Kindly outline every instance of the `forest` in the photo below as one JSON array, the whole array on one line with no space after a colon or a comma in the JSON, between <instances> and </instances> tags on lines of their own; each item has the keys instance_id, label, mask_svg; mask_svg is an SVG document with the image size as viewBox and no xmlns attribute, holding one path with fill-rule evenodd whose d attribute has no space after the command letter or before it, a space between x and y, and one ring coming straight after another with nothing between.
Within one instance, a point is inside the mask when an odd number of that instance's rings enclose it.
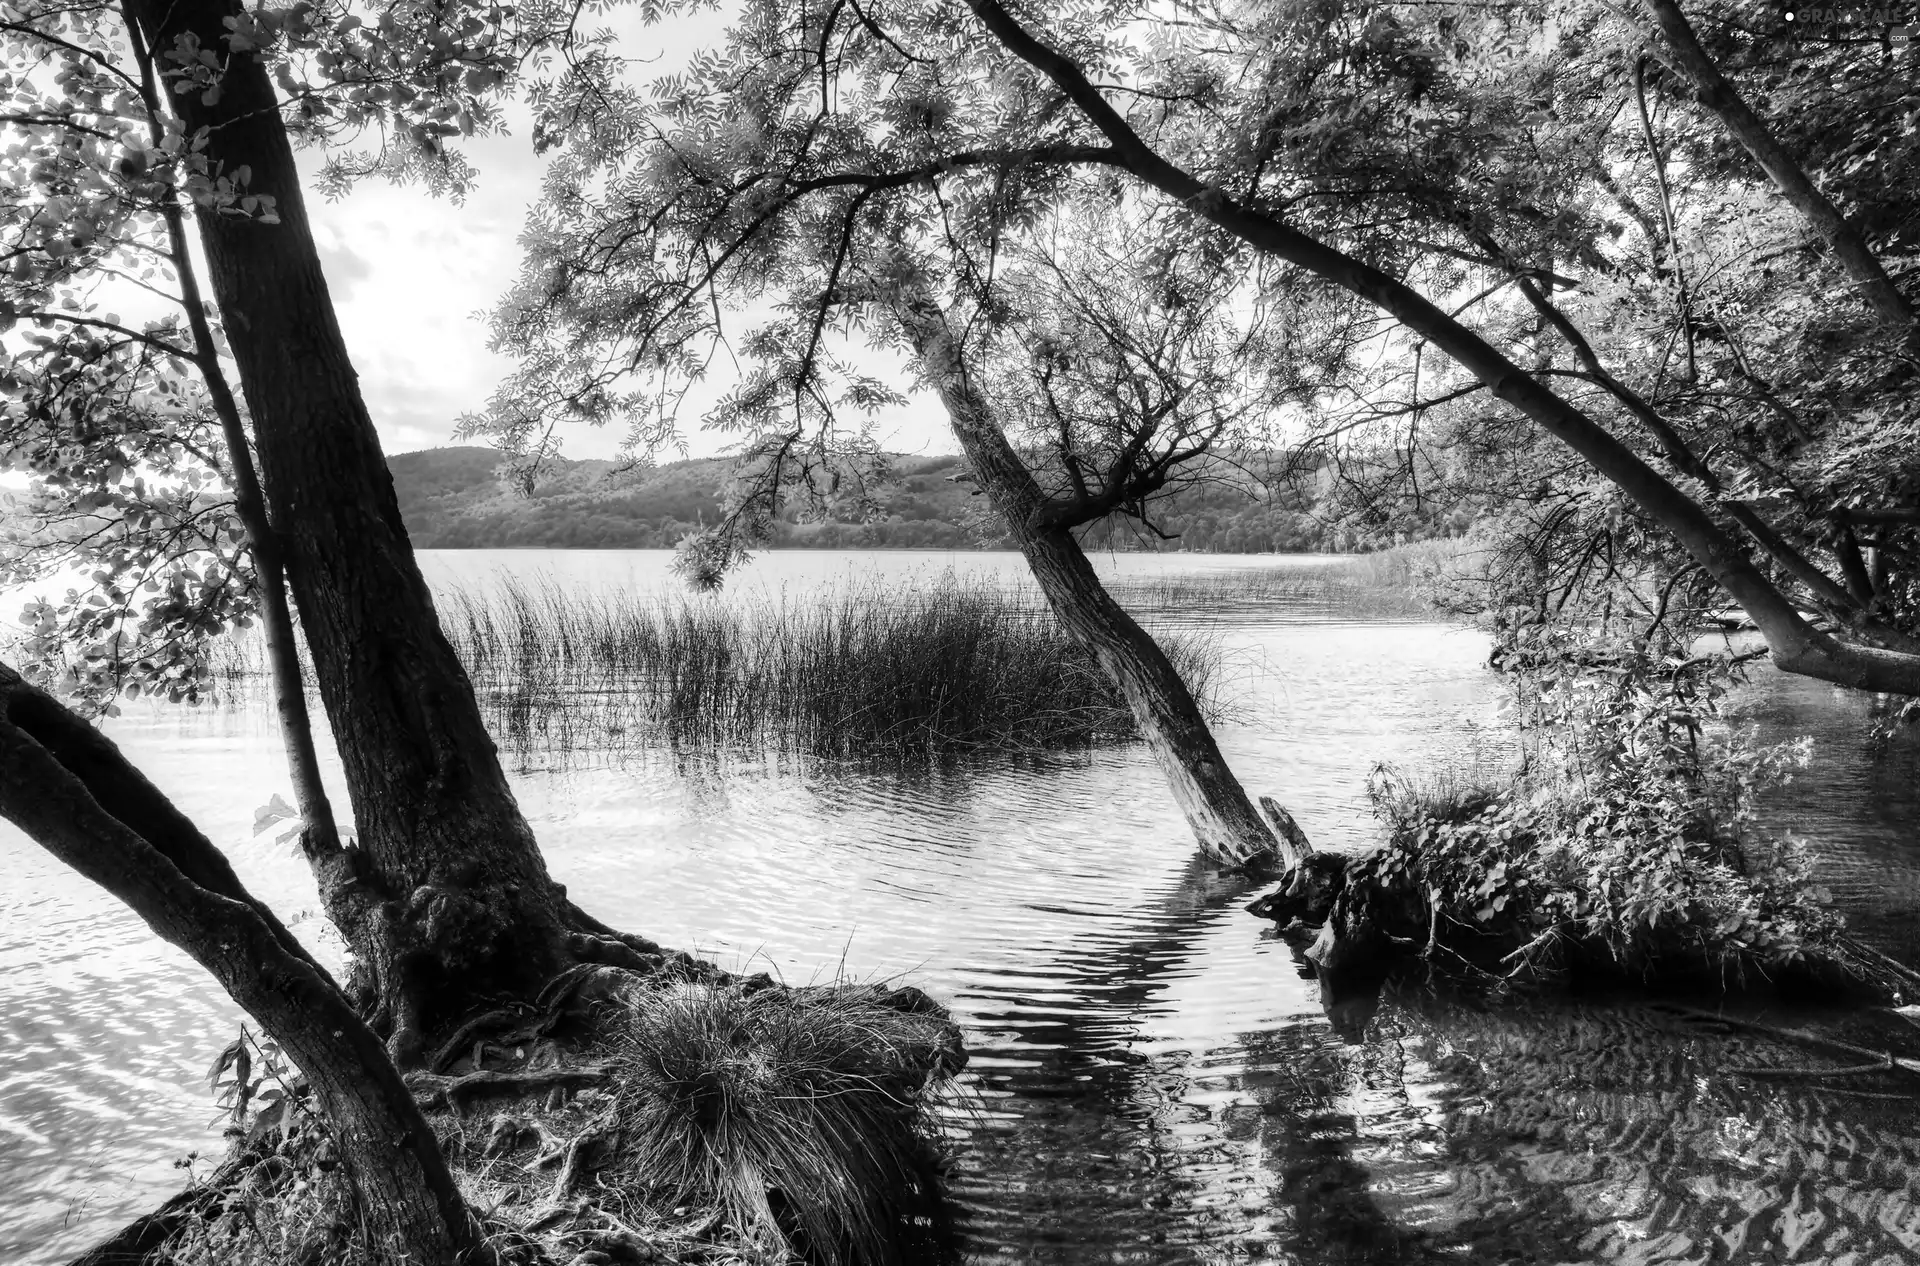
<instances>
[{"instance_id":1,"label":"forest","mask_svg":"<svg viewBox=\"0 0 1920 1266\"><path fill-rule=\"evenodd\" d=\"M33 1263L482 1263L1352 1260L1897 1261L1915 1253L1919 966L1909 723L1920 710L1920 73L1898 14L1713 0L1045 4L1044 0L796 0L580 5L459 0L0 0L0 590L0 809L30 948L0 960L18 1057L0 1123L32 1155L0 1179L3 1250ZM525 143L541 177L486 330L507 371L449 449L390 457L331 295L310 208L389 184L419 199L485 199L473 140ZM143 1209L74 1176L73 1129L133 1136L194 1075L214 1093L218 1130L167 1134L188 1173ZM905 580L880 551L993 546L1006 571ZM944 425L954 457L887 453L875 419L910 406ZM441 548L537 549L554 571L462 578ZM601 547L664 551L652 578L562 570ZM848 550L865 580L776 569L790 546ZM571 461L566 445L596 426L618 435L617 462ZM1251 557L1276 552L1352 554L1299 572Z\"/></svg>"}]
</instances>

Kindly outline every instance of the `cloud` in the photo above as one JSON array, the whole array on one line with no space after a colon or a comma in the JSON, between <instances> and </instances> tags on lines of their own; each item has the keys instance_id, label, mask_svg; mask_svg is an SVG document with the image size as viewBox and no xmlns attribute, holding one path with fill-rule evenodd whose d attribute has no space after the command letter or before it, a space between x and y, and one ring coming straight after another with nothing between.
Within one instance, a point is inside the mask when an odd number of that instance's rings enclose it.
<instances>
[{"instance_id":1,"label":"cloud","mask_svg":"<svg viewBox=\"0 0 1920 1266\"><path fill-rule=\"evenodd\" d=\"M332 231L315 231L316 246L329 291L337 302L351 297L357 285L372 276L373 266L366 258L338 239Z\"/></svg>"},{"instance_id":2,"label":"cloud","mask_svg":"<svg viewBox=\"0 0 1920 1266\"><path fill-rule=\"evenodd\" d=\"M507 114L508 135L479 138L465 149L480 174L476 189L460 204L419 189L367 181L336 201L311 198L308 208L335 308L372 414L389 453L449 444L459 415L480 410L512 364L488 349L489 332L483 318L513 282L523 259L518 239L529 208L538 197L547 161L532 152L530 114L517 104ZM681 67L696 47L718 40L726 13L709 14L620 31L628 45L655 51L642 75ZM956 449L939 407L921 394L909 405L882 411L875 427L887 448L948 453ZM734 368L724 354L716 359L711 380L695 388L682 412L683 438L694 455L715 454L738 437L699 429L699 417L733 384ZM625 435L618 424L603 428L575 427L563 437L567 453L578 458L612 456ZM907 388L911 379L895 357L874 357L875 370ZM322 158L311 151L300 158L309 186ZM845 345L838 350L865 361L863 349Z\"/></svg>"}]
</instances>

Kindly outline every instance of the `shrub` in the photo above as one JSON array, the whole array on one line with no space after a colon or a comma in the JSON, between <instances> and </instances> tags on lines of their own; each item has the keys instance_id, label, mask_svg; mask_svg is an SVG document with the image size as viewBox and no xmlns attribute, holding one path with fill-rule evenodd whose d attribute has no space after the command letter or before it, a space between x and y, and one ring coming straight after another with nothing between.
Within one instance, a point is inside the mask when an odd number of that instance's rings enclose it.
<instances>
[{"instance_id":1,"label":"shrub","mask_svg":"<svg viewBox=\"0 0 1920 1266\"><path fill-rule=\"evenodd\" d=\"M1755 797L1808 760L1807 742L1760 746L1751 731L1726 725L1721 705L1743 662L1731 654L1690 655L1673 642L1612 640L1591 631L1533 625L1508 634L1499 657L1515 692L1525 754L1523 768L1504 785L1421 786L1382 769L1372 781L1373 804L1390 829L1386 847L1353 863L1349 892L1420 893L1436 940L1448 933L1520 946L1502 959L1509 971L1600 959L1635 977L1705 968L1723 976L1770 972L1831 950L1841 927L1800 843L1763 832L1755 821Z\"/></svg>"}]
</instances>

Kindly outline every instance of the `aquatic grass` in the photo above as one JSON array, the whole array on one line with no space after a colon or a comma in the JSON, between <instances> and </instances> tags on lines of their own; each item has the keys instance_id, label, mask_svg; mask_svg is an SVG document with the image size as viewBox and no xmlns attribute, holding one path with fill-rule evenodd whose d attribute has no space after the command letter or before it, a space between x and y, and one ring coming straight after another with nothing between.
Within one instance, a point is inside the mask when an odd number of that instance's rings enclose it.
<instances>
[{"instance_id":1,"label":"aquatic grass","mask_svg":"<svg viewBox=\"0 0 1920 1266\"><path fill-rule=\"evenodd\" d=\"M948 1027L934 1008L905 1006L881 989L845 985L809 989L673 983L628 996L613 1059L613 1111L621 1141L618 1167L657 1193L654 1203L718 1208L734 1231L778 1261L790 1251L819 1266L901 1266L952 1259L953 1242L944 1199L938 1121L925 1092L930 1080L949 1076L959 1061L946 1047Z\"/></svg>"},{"instance_id":2,"label":"aquatic grass","mask_svg":"<svg viewBox=\"0 0 1920 1266\"><path fill-rule=\"evenodd\" d=\"M1437 617L1433 590L1471 556L1475 548L1460 538L1415 542L1372 553L1344 556L1336 559L1276 557L1273 564L1222 571L1114 579L1108 586L1130 607L1171 611L1254 612L1294 609L1318 619L1371 620L1429 620Z\"/></svg>"},{"instance_id":3,"label":"aquatic grass","mask_svg":"<svg viewBox=\"0 0 1920 1266\"><path fill-rule=\"evenodd\" d=\"M774 748L837 756L903 756L973 750L1029 752L1075 748L1134 736L1133 715L1089 652L1072 642L1047 612L1018 591L949 576L925 587L840 589L810 598L631 593L591 594L506 579L487 590L455 589L440 596L441 621L472 677L496 735L519 747L568 748L662 741L677 745ZM1222 712L1213 690L1222 662L1216 645L1203 636L1183 632L1161 638L1169 654L1212 716Z\"/></svg>"}]
</instances>

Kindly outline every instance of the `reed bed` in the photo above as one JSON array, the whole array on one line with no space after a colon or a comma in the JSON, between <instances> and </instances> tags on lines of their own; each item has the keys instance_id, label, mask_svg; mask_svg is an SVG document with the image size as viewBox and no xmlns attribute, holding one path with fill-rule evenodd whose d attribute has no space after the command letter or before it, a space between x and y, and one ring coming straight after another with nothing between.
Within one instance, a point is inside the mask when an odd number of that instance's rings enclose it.
<instances>
[{"instance_id":1,"label":"reed bed","mask_svg":"<svg viewBox=\"0 0 1920 1266\"><path fill-rule=\"evenodd\" d=\"M1017 591L947 577L929 586L903 589L856 587L805 599L620 592L595 595L505 580L485 592L461 588L439 596L442 623L473 679L495 735L521 750L616 747L633 743L791 750L832 756L900 756L972 750L1031 752L1076 748L1135 735L1131 713L1088 652L1069 641L1049 614ZM1209 640L1184 632L1161 641L1205 708L1220 712L1213 694L1221 657Z\"/></svg>"},{"instance_id":2,"label":"reed bed","mask_svg":"<svg viewBox=\"0 0 1920 1266\"><path fill-rule=\"evenodd\" d=\"M1272 613L1291 609L1318 619L1379 620L1428 620L1438 615L1431 597L1436 583L1455 570L1471 550L1466 541L1452 539L1415 542L1372 553L1325 559L1280 560L1278 565L1224 571L1132 578L1110 582L1110 589L1133 609L1146 610Z\"/></svg>"}]
</instances>

